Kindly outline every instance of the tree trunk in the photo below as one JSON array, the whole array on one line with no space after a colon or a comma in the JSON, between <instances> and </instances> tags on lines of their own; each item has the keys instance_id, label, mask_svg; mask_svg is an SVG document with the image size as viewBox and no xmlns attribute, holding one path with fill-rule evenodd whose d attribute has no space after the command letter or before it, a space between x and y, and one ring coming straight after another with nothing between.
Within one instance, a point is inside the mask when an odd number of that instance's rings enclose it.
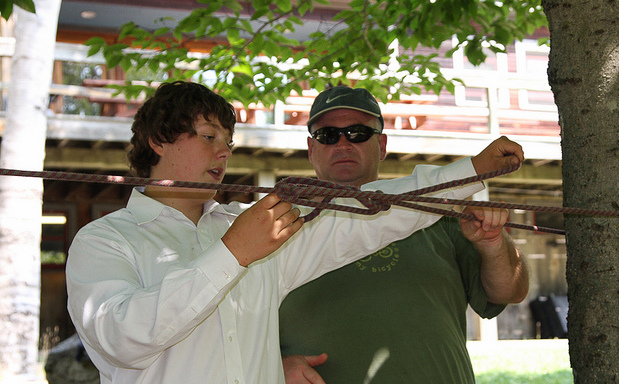
<instances>
[{"instance_id":1,"label":"tree trunk","mask_svg":"<svg viewBox=\"0 0 619 384\"><path fill-rule=\"evenodd\" d=\"M38 354L40 291L40 259L42 180L34 179L1 177L0 182L0 336L0 377L5 378L18 375L30 375L35 372ZM7 118L1 148L0 167L33 170L43 170L47 121L46 117L51 79L60 0L35 0L37 15L15 8L15 36L16 40L8 98Z\"/></svg>"},{"instance_id":2,"label":"tree trunk","mask_svg":"<svg viewBox=\"0 0 619 384\"><path fill-rule=\"evenodd\" d=\"M619 2L603 0L581 1L541 0L549 22L551 46L549 70L549 79L559 111L562 134L564 201L565 206L593 208L607 210L619 210L619 54ZM570 358L576 384L619 383L619 261L619 219L598 217L566 217L568 263L567 268L568 296L569 300L568 331Z\"/></svg>"}]
</instances>

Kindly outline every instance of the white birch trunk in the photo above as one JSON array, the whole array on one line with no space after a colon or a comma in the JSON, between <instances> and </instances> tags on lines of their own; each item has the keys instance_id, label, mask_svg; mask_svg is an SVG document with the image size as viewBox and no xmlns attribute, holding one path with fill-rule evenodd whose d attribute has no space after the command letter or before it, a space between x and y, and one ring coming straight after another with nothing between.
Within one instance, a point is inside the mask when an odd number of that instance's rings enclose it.
<instances>
[{"instance_id":1,"label":"white birch trunk","mask_svg":"<svg viewBox=\"0 0 619 384\"><path fill-rule=\"evenodd\" d=\"M41 180L15 177L0 177L0 336L0 378L5 380L10 377L35 374L38 355L40 292L40 251L42 199L43 185ZM14 7L16 45L11 68L11 80L8 97L6 125L2 140L0 167L33 170L43 170L47 121L46 117L52 73L56 31L61 0L35 0L36 15Z\"/></svg>"}]
</instances>

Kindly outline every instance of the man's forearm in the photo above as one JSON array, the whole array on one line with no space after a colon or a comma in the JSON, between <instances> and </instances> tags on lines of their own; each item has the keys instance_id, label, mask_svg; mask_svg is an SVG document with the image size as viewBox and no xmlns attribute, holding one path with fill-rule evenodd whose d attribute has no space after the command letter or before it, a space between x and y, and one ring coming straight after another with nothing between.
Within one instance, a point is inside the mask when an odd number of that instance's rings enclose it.
<instances>
[{"instance_id":1,"label":"man's forearm","mask_svg":"<svg viewBox=\"0 0 619 384\"><path fill-rule=\"evenodd\" d=\"M517 303L523 301L528 292L529 282L528 271L522 254L516 247L512 240L506 232L502 231L501 235L497 241L490 243L481 241L475 244L482 257L481 268L481 280L490 302L498 304Z\"/></svg>"}]
</instances>

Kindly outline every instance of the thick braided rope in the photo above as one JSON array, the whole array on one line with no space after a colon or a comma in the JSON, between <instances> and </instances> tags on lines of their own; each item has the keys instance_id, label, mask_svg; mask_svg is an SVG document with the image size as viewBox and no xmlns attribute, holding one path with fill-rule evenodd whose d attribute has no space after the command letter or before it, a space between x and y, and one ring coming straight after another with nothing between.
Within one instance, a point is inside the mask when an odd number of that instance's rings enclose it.
<instances>
[{"instance_id":1,"label":"thick braided rope","mask_svg":"<svg viewBox=\"0 0 619 384\"><path fill-rule=\"evenodd\" d=\"M518 169L517 165L500 170L444 183L397 195L378 192L362 191L356 188L310 178L290 177L282 180L273 187L265 187L167 180L126 176L101 175L52 171L31 171L6 169L0 168L0 175L11 176L33 177L51 180L122 184L138 186L143 185L206 189L245 193L274 193L284 200L291 203L316 208L304 217L305 221L310 221L324 209L338 210L352 213L370 215L389 209L392 204L435 214L458 217L475 221L474 215L412 203L412 201L436 204L463 205L512 209L519 209L542 212L552 212L592 216L619 217L619 211L609 211L563 207L554 207L480 201L470 201L428 197L420 195L484 180L512 172ZM563 230L507 222L505 226L515 228L560 234L566 234ZM330 203L332 197L345 197L357 199L365 208L346 206ZM317 201L313 198L323 196L323 201Z\"/></svg>"}]
</instances>

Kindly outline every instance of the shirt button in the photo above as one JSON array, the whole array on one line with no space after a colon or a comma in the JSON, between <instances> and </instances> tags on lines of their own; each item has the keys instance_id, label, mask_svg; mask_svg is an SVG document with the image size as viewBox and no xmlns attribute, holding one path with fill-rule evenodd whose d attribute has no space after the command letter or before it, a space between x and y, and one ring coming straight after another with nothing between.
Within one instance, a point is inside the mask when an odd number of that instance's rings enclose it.
<instances>
[{"instance_id":1,"label":"shirt button","mask_svg":"<svg viewBox=\"0 0 619 384\"><path fill-rule=\"evenodd\" d=\"M239 384L240 383L238 379L235 379L234 382L235 384Z\"/></svg>"},{"instance_id":2,"label":"shirt button","mask_svg":"<svg viewBox=\"0 0 619 384\"><path fill-rule=\"evenodd\" d=\"M229 342L232 342L233 341L233 337L231 336L228 337Z\"/></svg>"}]
</instances>

